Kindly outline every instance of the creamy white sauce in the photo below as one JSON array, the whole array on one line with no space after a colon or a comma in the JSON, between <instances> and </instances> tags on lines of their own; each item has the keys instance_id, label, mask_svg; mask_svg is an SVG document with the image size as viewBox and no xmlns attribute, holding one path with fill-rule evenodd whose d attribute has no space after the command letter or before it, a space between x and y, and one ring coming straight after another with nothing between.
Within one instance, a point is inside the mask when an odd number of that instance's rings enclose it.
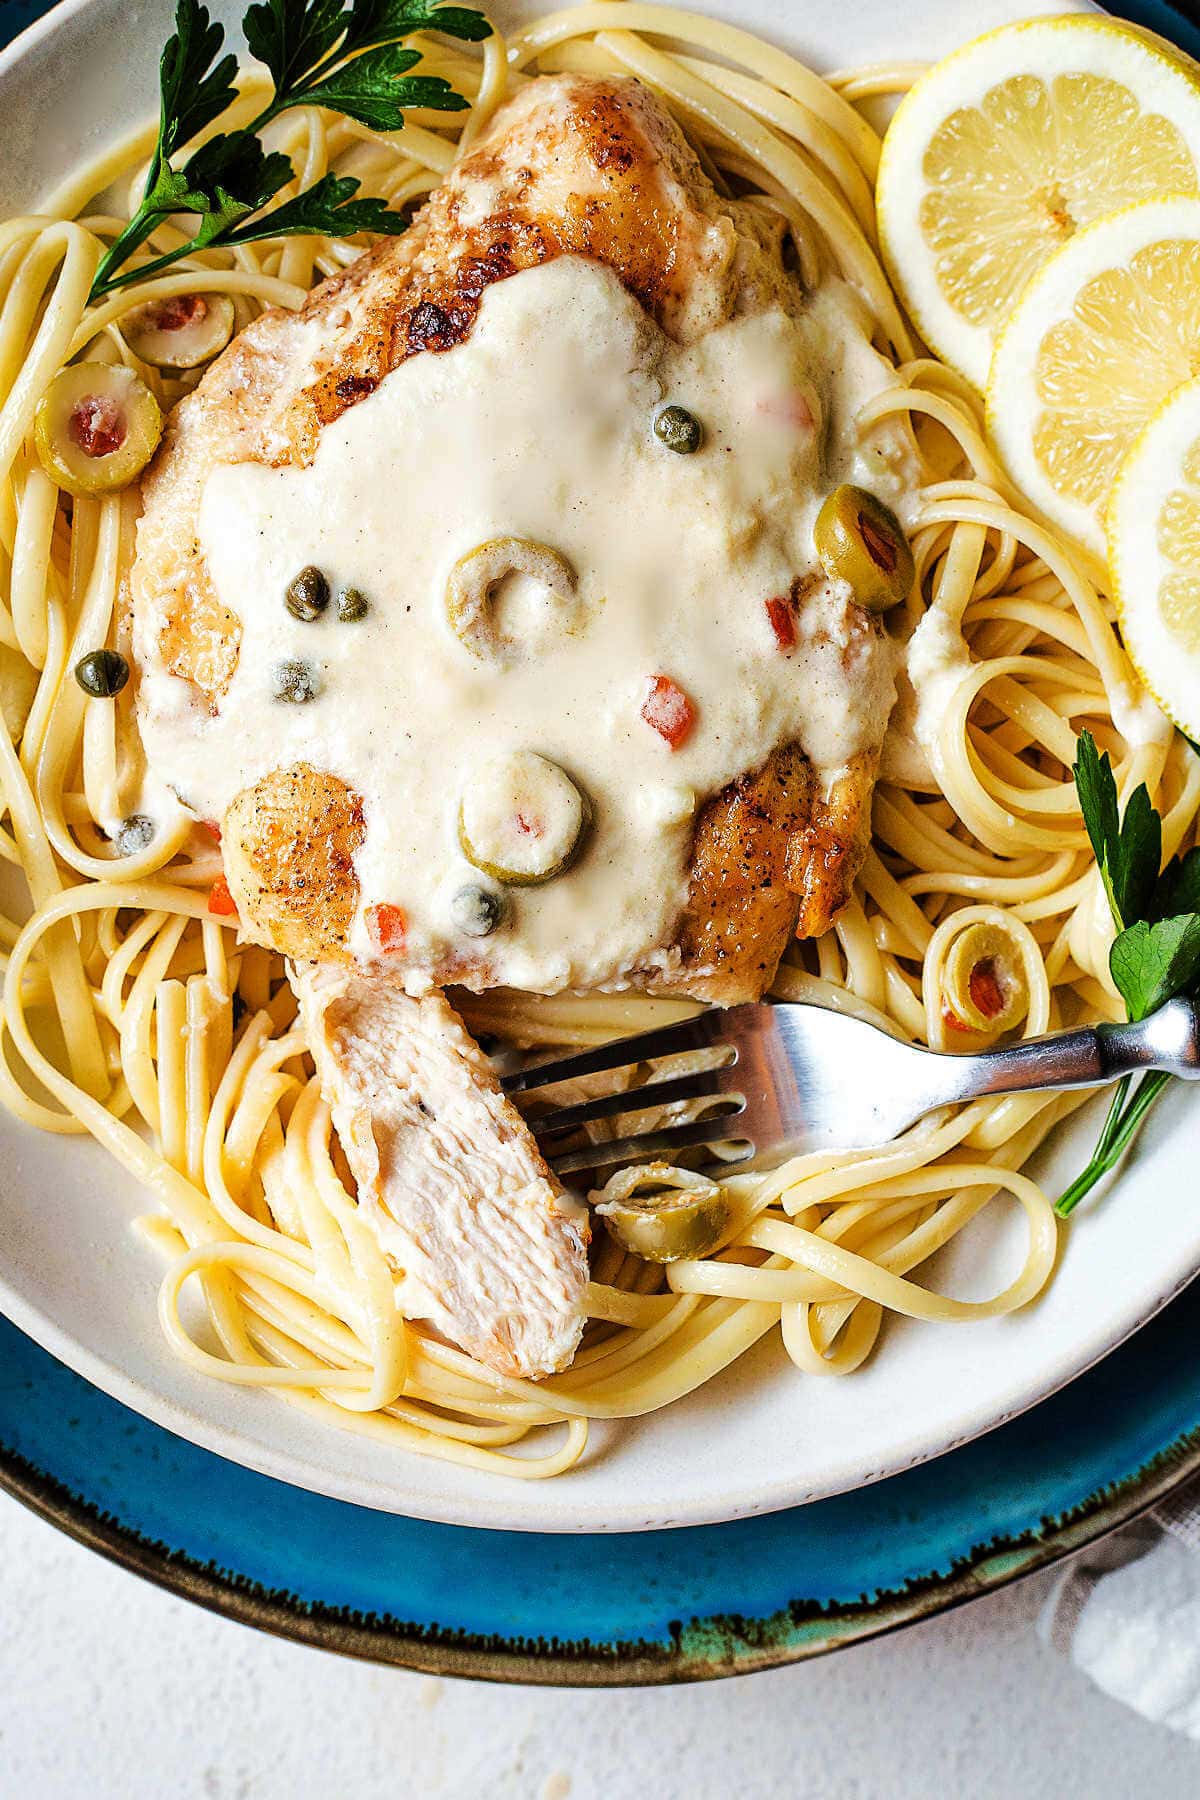
<instances>
[{"instance_id":1,"label":"creamy white sauce","mask_svg":"<svg viewBox=\"0 0 1200 1800\"><path fill-rule=\"evenodd\" d=\"M879 768L880 780L927 793L940 791L929 752L918 736L920 700L908 667L906 655L901 654L896 672L896 697L883 747Z\"/></svg>"},{"instance_id":2,"label":"creamy white sauce","mask_svg":"<svg viewBox=\"0 0 1200 1800\"><path fill-rule=\"evenodd\" d=\"M1123 738L1134 748L1169 744L1175 728L1150 695L1138 685L1132 683L1127 686L1120 686L1108 693L1113 721Z\"/></svg>"},{"instance_id":3,"label":"creamy white sauce","mask_svg":"<svg viewBox=\"0 0 1200 1800\"><path fill-rule=\"evenodd\" d=\"M955 695L976 665L957 621L935 604L924 613L907 643L897 679L897 697L881 761L882 778L915 787L937 787L949 713ZM1138 748L1168 742L1173 728L1146 691L1132 683L1108 691L1114 724L1131 747Z\"/></svg>"},{"instance_id":4,"label":"creamy white sauce","mask_svg":"<svg viewBox=\"0 0 1200 1800\"><path fill-rule=\"evenodd\" d=\"M845 587L824 580L802 603L796 648L781 654L764 603L816 566L811 527L824 494L840 480L865 480L896 505L901 477L858 443L854 415L893 375L868 344L855 297L835 282L814 296L799 321L774 311L729 322L686 349L667 340L604 267L566 256L489 288L470 337L450 353L412 357L322 433L311 467L218 466L203 493L198 532L217 594L243 621L238 669L215 717L196 704L191 687L152 665L142 673L142 721L149 759L200 815L220 819L236 794L271 769L302 761L330 770L363 796L367 831L356 865L362 893L351 948L372 955L363 911L378 901L400 906L408 921L407 958L414 986L445 952L487 953L492 981L534 990L601 984L665 956L687 889L688 852L697 804L790 740L830 775L883 736L894 693L890 642L850 635L860 616ZM498 753L523 747L559 762L589 795L596 815L586 850L569 872L542 887L513 889L510 923L482 946L456 940L448 906L457 889L478 877L461 855L455 822L463 786ZM471 655L447 624L445 584L458 557L503 534L538 540L559 552L577 573L580 610L571 630L555 630L547 595L521 583L504 620L531 646L525 659L489 664ZM359 623L295 621L282 600L289 580L309 562L370 598L370 615ZM697 712L691 736L675 751L640 717L649 678L663 674L687 692ZM700 454L675 455L653 436L653 417L666 401L689 407L706 428ZM305 706L271 699L274 665L296 657L316 665L321 692Z\"/></svg>"},{"instance_id":5,"label":"creamy white sauce","mask_svg":"<svg viewBox=\"0 0 1200 1800\"><path fill-rule=\"evenodd\" d=\"M899 763L902 743L906 740L910 754L922 752L929 768L936 775L940 768L948 714L956 692L969 676L974 663L957 621L936 604L923 614L906 646L904 676L900 684L903 710L888 738L888 767ZM902 735L901 726L909 728Z\"/></svg>"}]
</instances>

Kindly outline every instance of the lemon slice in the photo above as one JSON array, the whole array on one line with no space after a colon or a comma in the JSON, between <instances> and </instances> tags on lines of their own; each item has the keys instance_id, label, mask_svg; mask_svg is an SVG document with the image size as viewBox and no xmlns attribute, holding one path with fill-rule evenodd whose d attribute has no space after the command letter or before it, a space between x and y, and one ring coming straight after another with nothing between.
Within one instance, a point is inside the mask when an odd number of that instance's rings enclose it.
<instances>
[{"instance_id":1,"label":"lemon slice","mask_svg":"<svg viewBox=\"0 0 1200 1800\"><path fill-rule=\"evenodd\" d=\"M1115 476L1134 439L1170 393L1200 372L1200 198L1142 202L1091 227L1062 248L1033 280L997 343L987 390L987 426L1011 478L1041 514L1100 558L1105 552L1104 514Z\"/></svg>"},{"instance_id":2,"label":"lemon slice","mask_svg":"<svg viewBox=\"0 0 1200 1800\"><path fill-rule=\"evenodd\" d=\"M1192 381L1174 393L1141 434L1121 468L1107 514L1110 567L1124 640L1144 683L1164 711L1191 737L1200 738L1200 381Z\"/></svg>"},{"instance_id":3,"label":"lemon slice","mask_svg":"<svg viewBox=\"0 0 1200 1800\"><path fill-rule=\"evenodd\" d=\"M1080 228L1140 200L1167 195L1200 195L1200 69L1137 29L1097 17L1070 16L1035 20L990 32L934 66L904 99L887 133L878 178L877 203L881 248L894 285L928 345L982 389L987 379L995 339L1027 284L1049 257Z\"/></svg>"}]
</instances>

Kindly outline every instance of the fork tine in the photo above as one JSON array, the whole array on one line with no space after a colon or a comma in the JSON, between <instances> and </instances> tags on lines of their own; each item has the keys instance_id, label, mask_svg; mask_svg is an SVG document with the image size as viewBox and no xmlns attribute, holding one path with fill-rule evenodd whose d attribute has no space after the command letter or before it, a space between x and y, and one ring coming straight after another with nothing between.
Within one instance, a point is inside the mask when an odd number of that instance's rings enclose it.
<instances>
[{"instance_id":1,"label":"fork tine","mask_svg":"<svg viewBox=\"0 0 1200 1800\"><path fill-rule=\"evenodd\" d=\"M718 1095L723 1069L711 1069L609 1094L530 1118L528 1122L538 1138L625 1113L639 1112L649 1107L675 1101Z\"/></svg>"},{"instance_id":2,"label":"fork tine","mask_svg":"<svg viewBox=\"0 0 1200 1800\"><path fill-rule=\"evenodd\" d=\"M510 1095L672 1054L708 1047L721 1037L720 1012L715 1009L698 1014L693 1018L613 1041L605 1045L522 1070L503 1078L501 1087Z\"/></svg>"},{"instance_id":3,"label":"fork tine","mask_svg":"<svg viewBox=\"0 0 1200 1800\"><path fill-rule=\"evenodd\" d=\"M731 1098L729 1110L692 1123L597 1144L547 1160L552 1171L559 1176L604 1166L630 1158L652 1157L677 1150L719 1141L730 1135L728 1128L744 1110L744 1102L736 1103Z\"/></svg>"}]
</instances>

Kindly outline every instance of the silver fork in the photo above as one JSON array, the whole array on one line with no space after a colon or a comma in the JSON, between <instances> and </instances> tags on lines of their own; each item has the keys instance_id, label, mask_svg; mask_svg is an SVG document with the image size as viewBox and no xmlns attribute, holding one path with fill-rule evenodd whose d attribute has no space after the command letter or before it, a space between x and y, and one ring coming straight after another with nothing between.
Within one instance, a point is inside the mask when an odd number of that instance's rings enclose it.
<instances>
[{"instance_id":1,"label":"silver fork","mask_svg":"<svg viewBox=\"0 0 1200 1800\"><path fill-rule=\"evenodd\" d=\"M687 1052L719 1047L726 1053L720 1065L557 1108L529 1121L552 1169L561 1176L630 1159L654 1158L732 1138L746 1145L742 1161L776 1152L870 1148L885 1144L933 1108L984 1096L1040 1089L1078 1089L1110 1083L1129 1073L1151 1069L1200 1080L1200 1004L1176 998L1138 1024L1104 1024L1028 1040L979 1054L942 1054L912 1046L859 1019L814 1005L794 1003L752 1003L716 1010L509 1075L502 1082L508 1095L526 1094L557 1083ZM701 1099L715 1102L701 1119L556 1154L553 1142L584 1125L678 1101Z\"/></svg>"}]
</instances>

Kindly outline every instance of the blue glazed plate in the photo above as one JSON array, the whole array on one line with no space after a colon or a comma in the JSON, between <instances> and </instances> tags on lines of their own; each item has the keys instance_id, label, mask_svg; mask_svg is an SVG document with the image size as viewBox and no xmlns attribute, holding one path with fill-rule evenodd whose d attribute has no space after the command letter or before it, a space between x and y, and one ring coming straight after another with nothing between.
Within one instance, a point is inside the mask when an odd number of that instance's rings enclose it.
<instances>
[{"instance_id":1,"label":"blue glazed plate","mask_svg":"<svg viewBox=\"0 0 1200 1800\"><path fill-rule=\"evenodd\" d=\"M870 1487L797 1510L685 1531L553 1537L456 1529L367 1510L272 1481L163 1431L90 1386L10 1326L0 1322L0 1483L81 1539L153 1579L249 1622L358 1655L498 1679L604 1682L675 1680L738 1672L817 1653L905 1622L1041 1566L1151 1504L1200 1461L1200 1392L1188 1347L1195 1341L1200 1295L1186 1294L1130 1345L1059 1395L964 1450ZM76 84L45 27L31 39L25 61L39 79L70 93L69 134L82 149L112 114L111 96ZM6 1142L5 1255L30 1227L18 1196L36 1190L52 1206L32 1146ZM113 1215L97 1182L87 1278L113 1273ZM1126 13L1200 53L1200 28L1165 6L1127 6ZM76 43L97 53L110 5L69 0ZM33 142L10 118L6 186ZM806 19L863 19L828 0L811 0ZM41 9L0 2L0 33ZM1192 1265L1160 1284L1143 1318L1190 1274ZM1162 1195L1159 1215L1189 1209L1179 1193ZM1073 1370L1115 1341L1083 1343ZM1151 1204L1157 1157L1137 1201ZM110 1279L109 1288L127 1308L131 1295ZM989 22L973 6L969 29Z\"/></svg>"},{"instance_id":2,"label":"blue glazed plate","mask_svg":"<svg viewBox=\"0 0 1200 1800\"><path fill-rule=\"evenodd\" d=\"M69 1533L141 1575L246 1623L341 1652L436 1672L500 1680L593 1685L681 1681L742 1673L823 1653L966 1600L1051 1562L1151 1505L1200 1462L1200 1288L1193 1287L1124 1348L1061 1394L961 1451L855 1493L755 1519L682 1531L575 1537L469 1530L396 1517L315 1496L243 1469L162 1430L123 1408L0 1321L0 1484Z\"/></svg>"}]
</instances>

